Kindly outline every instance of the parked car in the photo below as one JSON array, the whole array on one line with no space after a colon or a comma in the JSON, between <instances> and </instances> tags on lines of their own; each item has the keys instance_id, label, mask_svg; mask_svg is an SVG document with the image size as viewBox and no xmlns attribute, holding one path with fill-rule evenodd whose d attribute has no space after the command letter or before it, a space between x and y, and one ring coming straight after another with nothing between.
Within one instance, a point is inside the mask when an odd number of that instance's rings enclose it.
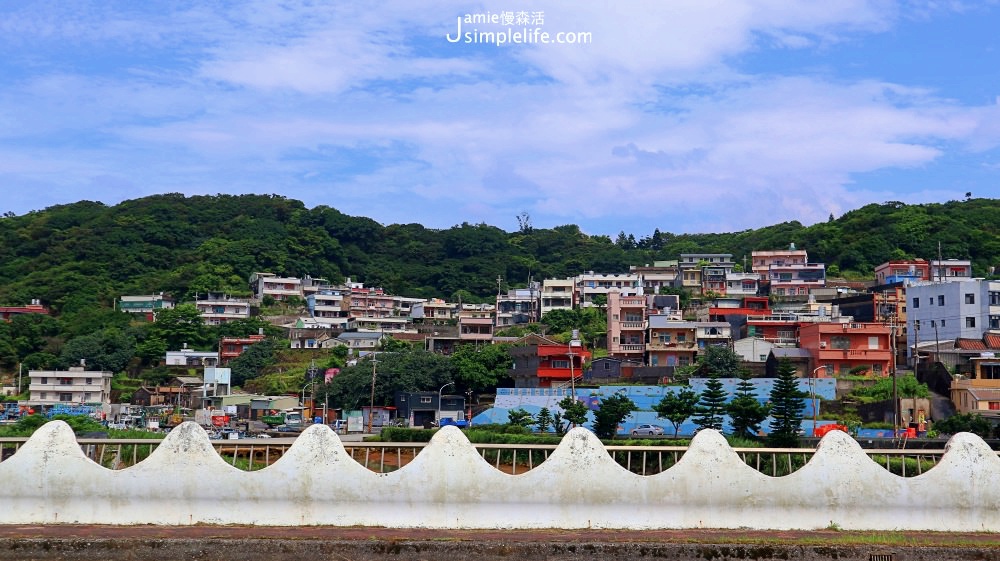
<instances>
[{"instance_id":1,"label":"parked car","mask_svg":"<svg viewBox=\"0 0 1000 561\"><path fill-rule=\"evenodd\" d=\"M662 427L656 425L648 424L641 424L634 428L631 432L632 435L647 435L654 436L663 435L664 431Z\"/></svg>"}]
</instances>

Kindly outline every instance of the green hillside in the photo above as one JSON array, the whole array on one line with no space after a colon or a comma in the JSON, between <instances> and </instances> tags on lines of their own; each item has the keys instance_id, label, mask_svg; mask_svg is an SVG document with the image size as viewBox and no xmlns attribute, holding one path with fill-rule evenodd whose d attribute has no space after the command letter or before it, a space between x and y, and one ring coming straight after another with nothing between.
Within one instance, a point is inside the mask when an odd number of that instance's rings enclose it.
<instances>
[{"instance_id":1,"label":"green hillside","mask_svg":"<svg viewBox=\"0 0 1000 561\"><path fill-rule=\"evenodd\" d=\"M584 271L623 272L631 265L676 258L681 252L728 252L738 263L754 249L780 249L791 243L808 250L811 260L836 266L843 274L864 277L886 259L912 257L935 258L940 242L943 257L972 259L976 276L985 276L1000 259L1000 200L976 199L939 204L909 205L894 202L864 207L807 228L794 220L755 230L717 234L622 233L616 238L586 235L576 224L546 229L525 227L512 233L484 224L462 224L440 231L413 224L384 226L368 218L348 216L328 206L306 208L301 202L278 196L193 196L167 194L123 202L115 207L87 201L0 219L0 305L23 304L37 297L58 313L99 305L110 308L116 296L164 291L184 300L198 292L215 291L246 294L249 274L255 271L338 280L346 276L406 296L454 298L460 291L465 301L491 297L496 292L498 275L513 287L534 279L570 276Z\"/></svg>"}]
</instances>

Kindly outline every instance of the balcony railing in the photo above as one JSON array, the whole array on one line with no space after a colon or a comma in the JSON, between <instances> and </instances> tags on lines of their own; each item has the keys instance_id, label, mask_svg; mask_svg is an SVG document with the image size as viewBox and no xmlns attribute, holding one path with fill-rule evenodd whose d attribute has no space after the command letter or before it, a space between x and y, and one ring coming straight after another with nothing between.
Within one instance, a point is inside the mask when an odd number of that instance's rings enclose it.
<instances>
[{"instance_id":1,"label":"balcony railing","mask_svg":"<svg viewBox=\"0 0 1000 561\"><path fill-rule=\"evenodd\" d=\"M286 453L294 442L294 438L250 439L212 440L211 445L231 465L245 471L256 471L271 465ZM376 473L389 473L406 466L426 447L428 443L358 442L342 442L347 454L361 465ZM77 439L84 454L94 462L111 469L122 469L135 465L148 457L162 441L154 439ZM676 464L688 450L687 446L656 445L652 446L623 446L605 445L607 452L624 469L643 476L660 474ZM524 473L542 464L558 445L496 444L475 443L474 447L481 457L496 469L509 474ZM816 451L812 448L732 448L748 466L766 475L778 477L792 473L806 464ZM864 449L869 458L879 466L905 478L920 475L937 466L945 450ZM0 438L0 461L7 460L27 441L28 437ZM668 438L655 439L670 443Z\"/></svg>"},{"instance_id":2,"label":"balcony railing","mask_svg":"<svg viewBox=\"0 0 1000 561\"><path fill-rule=\"evenodd\" d=\"M646 325L644 321L621 321L620 325L622 329L645 329Z\"/></svg>"}]
</instances>

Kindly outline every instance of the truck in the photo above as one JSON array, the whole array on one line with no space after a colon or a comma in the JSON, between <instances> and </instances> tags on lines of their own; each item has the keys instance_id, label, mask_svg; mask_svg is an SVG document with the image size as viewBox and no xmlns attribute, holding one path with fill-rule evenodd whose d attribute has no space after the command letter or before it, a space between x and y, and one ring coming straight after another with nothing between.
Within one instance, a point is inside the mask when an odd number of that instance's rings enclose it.
<instances>
[{"instance_id":1,"label":"truck","mask_svg":"<svg viewBox=\"0 0 1000 561\"><path fill-rule=\"evenodd\" d=\"M457 420L451 417L442 417L438 423L440 427L449 426L455 426L461 429L468 428L468 421L461 419Z\"/></svg>"},{"instance_id":2,"label":"truck","mask_svg":"<svg viewBox=\"0 0 1000 561\"><path fill-rule=\"evenodd\" d=\"M270 426L285 425L295 427L302 426L304 417L302 408L287 409L275 414L263 416L260 420Z\"/></svg>"}]
</instances>

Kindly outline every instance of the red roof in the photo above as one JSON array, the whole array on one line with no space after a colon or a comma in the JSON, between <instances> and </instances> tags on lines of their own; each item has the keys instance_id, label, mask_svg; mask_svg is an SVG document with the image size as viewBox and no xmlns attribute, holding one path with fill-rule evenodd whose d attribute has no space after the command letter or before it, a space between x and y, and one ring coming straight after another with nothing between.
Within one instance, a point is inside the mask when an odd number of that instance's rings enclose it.
<instances>
[{"instance_id":1,"label":"red roof","mask_svg":"<svg viewBox=\"0 0 1000 561\"><path fill-rule=\"evenodd\" d=\"M987 347L990 349L1000 349L1000 334L986 333L983 338Z\"/></svg>"},{"instance_id":2,"label":"red roof","mask_svg":"<svg viewBox=\"0 0 1000 561\"><path fill-rule=\"evenodd\" d=\"M974 350L983 351L987 349L986 344L981 340L960 338L956 340L956 348L963 350Z\"/></svg>"}]
</instances>

